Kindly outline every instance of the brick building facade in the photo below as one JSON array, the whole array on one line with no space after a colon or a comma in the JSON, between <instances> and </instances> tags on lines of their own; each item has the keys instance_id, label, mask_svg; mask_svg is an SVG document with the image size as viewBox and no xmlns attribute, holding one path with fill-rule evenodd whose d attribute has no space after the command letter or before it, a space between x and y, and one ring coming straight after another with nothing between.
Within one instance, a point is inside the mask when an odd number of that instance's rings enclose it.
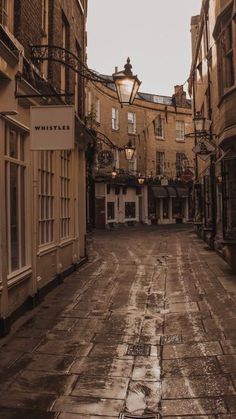
<instances>
[{"instance_id":1,"label":"brick building facade","mask_svg":"<svg viewBox=\"0 0 236 419\"><path fill-rule=\"evenodd\" d=\"M182 86L176 86L172 97L143 93L139 93L132 105L121 107L118 103L113 86L106 87L89 83L87 87L87 100L86 109L88 125L96 131L102 132L117 147L123 148L130 140L136 150L132 161L126 161L124 151L120 151L110 145L106 145L101 141L96 151L95 161L92 176L96 184L89 188L94 191L95 198L95 208L93 208L93 199L90 200L90 223L96 227L107 228L121 224L133 224L139 222L147 224L155 223L164 224L179 222L187 222L191 217L191 182L194 176L193 169L194 165L192 149L194 144L192 139L185 140L185 136L191 125L191 103L187 98ZM103 162L104 149L111 150L110 160ZM144 183L139 183L142 176Z\"/></svg>"},{"instance_id":2,"label":"brick building facade","mask_svg":"<svg viewBox=\"0 0 236 419\"><path fill-rule=\"evenodd\" d=\"M22 309L39 301L45 290L59 281L79 263L85 258L86 212L86 174L85 153L87 146L86 136L83 131L84 105L84 85L79 75L60 62L53 61L53 50L46 51L50 59L33 61L31 45L53 45L67 51L64 59L72 53L84 62L86 55L86 38L85 27L87 11L87 0L5 0L0 3L0 136L2 140L0 147L0 188L1 192L0 215L0 334L6 334L12 321ZM75 132L72 149L62 150L32 151L31 146L30 112L32 106L47 106L49 115L51 105L55 106L73 105Z\"/></svg>"},{"instance_id":3,"label":"brick building facade","mask_svg":"<svg viewBox=\"0 0 236 419\"><path fill-rule=\"evenodd\" d=\"M192 95L194 113L199 112L209 121L209 141L216 149L205 162L198 156L197 162L196 209L195 215L197 227L199 234L228 261L234 270L236 269L235 261L236 217L235 185L236 175L235 169L236 157L236 115L235 111L236 99L236 52L235 48L236 42L236 1L224 0L217 0L213 1L203 0L200 15L192 17L192 53L193 57L190 78L190 88Z\"/></svg>"}]
</instances>

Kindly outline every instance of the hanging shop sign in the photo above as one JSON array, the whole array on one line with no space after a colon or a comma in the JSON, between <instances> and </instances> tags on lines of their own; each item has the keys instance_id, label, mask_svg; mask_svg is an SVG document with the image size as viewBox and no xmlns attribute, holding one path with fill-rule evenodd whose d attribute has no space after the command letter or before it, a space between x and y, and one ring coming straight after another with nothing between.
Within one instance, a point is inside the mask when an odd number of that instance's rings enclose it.
<instances>
[{"instance_id":1,"label":"hanging shop sign","mask_svg":"<svg viewBox=\"0 0 236 419\"><path fill-rule=\"evenodd\" d=\"M103 150L98 153L98 161L101 166L107 166L111 165L114 161L114 156L112 151L110 150Z\"/></svg>"},{"instance_id":2,"label":"hanging shop sign","mask_svg":"<svg viewBox=\"0 0 236 419\"><path fill-rule=\"evenodd\" d=\"M204 160L207 160L212 153L215 152L216 148L213 144L210 143L207 139L203 138L201 139L200 139L198 143L192 150L195 154L200 155L198 156Z\"/></svg>"},{"instance_id":3,"label":"hanging shop sign","mask_svg":"<svg viewBox=\"0 0 236 419\"><path fill-rule=\"evenodd\" d=\"M75 124L74 115L74 106L52 106L39 106L31 107L31 111L30 115L31 121L31 150L70 150L74 148L74 128Z\"/></svg>"}]
</instances>

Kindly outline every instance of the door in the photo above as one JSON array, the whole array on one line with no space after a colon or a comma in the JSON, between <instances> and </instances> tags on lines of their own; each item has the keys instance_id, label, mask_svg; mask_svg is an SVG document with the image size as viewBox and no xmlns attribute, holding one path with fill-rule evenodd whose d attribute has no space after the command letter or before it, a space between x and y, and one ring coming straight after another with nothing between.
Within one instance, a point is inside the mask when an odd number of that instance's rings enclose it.
<instances>
[{"instance_id":1,"label":"door","mask_svg":"<svg viewBox=\"0 0 236 419\"><path fill-rule=\"evenodd\" d=\"M99 197L101 198L96 198L95 207L95 227L100 229L104 229L105 227L105 197Z\"/></svg>"}]
</instances>

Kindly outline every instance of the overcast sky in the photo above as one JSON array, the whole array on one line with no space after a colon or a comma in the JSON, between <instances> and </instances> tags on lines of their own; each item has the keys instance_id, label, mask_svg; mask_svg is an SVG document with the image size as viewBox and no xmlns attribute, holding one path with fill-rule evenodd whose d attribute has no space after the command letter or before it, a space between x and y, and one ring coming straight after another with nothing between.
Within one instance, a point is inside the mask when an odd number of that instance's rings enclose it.
<instances>
[{"instance_id":1,"label":"overcast sky","mask_svg":"<svg viewBox=\"0 0 236 419\"><path fill-rule=\"evenodd\" d=\"M184 83L188 78L191 60L191 45L190 22L191 16L199 14L202 1L198 0L89 0L87 28L88 34L88 66L97 71L104 74L112 74L116 65L121 71L128 56L130 57L134 72L142 82L140 91L150 93L171 96L174 90L174 85Z\"/></svg>"}]
</instances>

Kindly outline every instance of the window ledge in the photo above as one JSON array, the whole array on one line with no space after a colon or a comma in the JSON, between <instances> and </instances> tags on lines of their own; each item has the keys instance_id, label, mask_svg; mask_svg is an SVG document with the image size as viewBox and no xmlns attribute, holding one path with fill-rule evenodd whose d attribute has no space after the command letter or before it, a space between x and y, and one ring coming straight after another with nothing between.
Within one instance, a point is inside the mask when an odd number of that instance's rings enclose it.
<instances>
[{"instance_id":1,"label":"window ledge","mask_svg":"<svg viewBox=\"0 0 236 419\"><path fill-rule=\"evenodd\" d=\"M57 246L54 242L53 244L47 245L41 245L41 246L38 252L37 251L37 256L39 256L40 257L52 252L56 250Z\"/></svg>"},{"instance_id":2,"label":"window ledge","mask_svg":"<svg viewBox=\"0 0 236 419\"><path fill-rule=\"evenodd\" d=\"M20 282L22 282L28 278L32 273L32 268L31 266L27 266L25 267L20 269L9 274L7 278L8 280L8 288L10 288L19 283Z\"/></svg>"},{"instance_id":3,"label":"window ledge","mask_svg":"<svg viewBox=\"0 0 236 419\"><path fill-rule=\"evenodd\" d=\"M162 137L156 136L157 141L158 140L165 141L165 137Z\"/></svg>"}]
</instances>

